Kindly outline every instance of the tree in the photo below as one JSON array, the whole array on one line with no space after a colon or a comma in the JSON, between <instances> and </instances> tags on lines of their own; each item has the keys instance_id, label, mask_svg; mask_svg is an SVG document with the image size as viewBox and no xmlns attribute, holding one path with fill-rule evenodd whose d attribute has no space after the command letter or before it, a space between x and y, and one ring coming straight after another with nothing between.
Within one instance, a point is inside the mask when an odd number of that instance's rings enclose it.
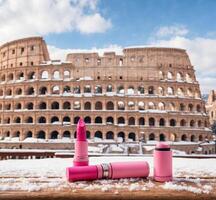
<instances>
[{"instance_id":1,"label":"tree","mask_svg":"<svg viewBox=\"0 0 216 200\"><path fill-rule=\"evenodd\" d=\"M216 122L215 120L211 127L213 133L216 135Z\"/></svg>"}]
</instances>

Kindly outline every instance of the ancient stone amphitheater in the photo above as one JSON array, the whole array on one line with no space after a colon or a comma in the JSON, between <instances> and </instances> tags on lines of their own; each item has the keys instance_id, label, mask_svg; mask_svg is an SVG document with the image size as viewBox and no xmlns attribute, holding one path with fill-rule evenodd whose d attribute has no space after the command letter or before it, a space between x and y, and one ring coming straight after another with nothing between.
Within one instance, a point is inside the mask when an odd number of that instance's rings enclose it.
<instances>
[{"instance_id":1,"label":"ancient stone amphitheater","mask_svg":"<svg viewBox=\"0 0 216 200\"><path fill-rule=\"evenodd\" d=\"M195 152L199 144L212 137L209 128L209 122L204 102L201 98L199 84L196 79L194 69L185 50L172 48L147 48L135 47L125 48L122 55L117 55L113 52L106 52L102 57L95 53L76 53L68 54L65 62L51 61L49 55L45 41L40 37L35 37L16 40L0 46L0 135L3 143L12 142L15 137L20 144L27 139L44 139L48 143L52 140L58 140L62 138L76 138L76 123L81 116L87 124L87 135L89 139L98 138L106 140L132 142L141 140L145 142L154 141L172 141L177 145L182 144L188 153ZM213 146L206 145L202 151L210 154L213 150ZM189 144L196 145L191 148L187 149ZM33 146L37 148L37 141Z\"/></svg>"}]
</instances>

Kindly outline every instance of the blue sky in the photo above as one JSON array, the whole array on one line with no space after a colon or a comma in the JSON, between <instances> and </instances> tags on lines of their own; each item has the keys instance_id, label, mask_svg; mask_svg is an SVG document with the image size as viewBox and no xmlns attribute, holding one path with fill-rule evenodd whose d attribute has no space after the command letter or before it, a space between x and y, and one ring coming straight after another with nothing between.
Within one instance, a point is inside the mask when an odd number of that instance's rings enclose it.
<instances>
[{"instance_id":1,"label":"blue sky","mask_svg":"<svg viewBox=\"0 0 216 200\"><path fill-rule=\"evenodd\" d=\"M124 47L138 45L144 45L182 48L186 49L194 66L198 80L200 83L202 92L207 93L211 90L216 88L216 0L27 0L0 0L0 44L16 39L33 36L43 36L47 43L50 54L52 59L65 59L67 53L81 51L95 51L101 53L105 51L113 51L120 52Z\"/></svg>"},{"instance_id":2,"label":"blue sky","mask_svg":"<svg viewBox=\"0 0 216 200\"><path fill-rule=\"evenodd\" d=\"M63 48L80 48L103 47L112 44L117 44L122 46L139 45L145 44L151 41L152 37L159 27L175 25L183 25L191 30L188 35L189 38L198 37L216 37L216 25L214 21L216 18L216 0L140 0L103 0L98 3L98 9L104 17L111 20L112 24L111 28L103 33L87 34L76 31L57 34L50 34L45 37L47 43Z\"/></svg>"}]
</instances>

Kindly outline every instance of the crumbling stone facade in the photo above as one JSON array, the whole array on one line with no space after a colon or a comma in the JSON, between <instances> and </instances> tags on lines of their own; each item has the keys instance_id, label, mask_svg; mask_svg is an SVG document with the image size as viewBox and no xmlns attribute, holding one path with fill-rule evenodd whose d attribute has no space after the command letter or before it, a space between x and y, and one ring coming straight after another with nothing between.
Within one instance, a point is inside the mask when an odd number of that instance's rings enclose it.
<instances>
[{"instance_id":1,"label":"crumbling stone facade","mask_svg":"<svg viewBox=\"0 0 216 200\"><path fill-rule=\"evenodd\" d=\"M199 85L196 79L194 69L185 50L173 48L145 48L137 47L125 48L122 55L117 55L113 52L106 52L102 57L95 53L73 53L67 55L66 62L50 61L49 54L44 40L39 37L34 37L10 42L0 47L0 134L2 138L9 137L19 137L20 141L30 137L45 139L55 139L65 137L76 138L76 123L81 116L87 124L87 132L88 138L116 139L121 137L124 141L155 140L184 141L201 142L207 139L211 140L211 133L209 129L209 119L206 113L205 104L201 97Z\"/></svg>"}]
</instances>

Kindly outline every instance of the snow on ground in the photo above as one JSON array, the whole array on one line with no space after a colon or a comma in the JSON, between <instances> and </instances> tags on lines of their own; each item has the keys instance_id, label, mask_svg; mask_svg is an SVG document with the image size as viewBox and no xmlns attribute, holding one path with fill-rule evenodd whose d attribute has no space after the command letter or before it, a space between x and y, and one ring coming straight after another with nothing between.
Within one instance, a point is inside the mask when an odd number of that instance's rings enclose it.
<instances>
[{"instance_id":1,"label":"snow on ground","mask_svg":"<svg viewBox=\"0 0 216 200\"><path fill-rule=\"evenodd\" d=\"M165 190L167 189L172 190L187 191L199 194L204 193L208 194L212 192L215 186L210 180L208 183L202 184L203 177L216 177L216 159L197 159L175 158L173 159L174 173L174 178L173 182L160 184L160 185L151 180L153 173L153 157L126 157L116 156L114 157L90 157L90 164L98 164L119 161L139 161L143 160L148 161L150 168L150 179L131 179L109 180L97 180L90 182L83 182L67 183L65 176L65 171L66 167L72 166L72 159L70 158L63 159L63 158L38 159L32 160L6 160L0 161L0 191L22 190L25 191L37 191L45 189L59 189L57 190L67 189L75 192L80 189L87 190L92 190L111 191L118 193L119 190L140 191L151 190L152 188L159 187Z\"/></svg>"}]
</instances>

